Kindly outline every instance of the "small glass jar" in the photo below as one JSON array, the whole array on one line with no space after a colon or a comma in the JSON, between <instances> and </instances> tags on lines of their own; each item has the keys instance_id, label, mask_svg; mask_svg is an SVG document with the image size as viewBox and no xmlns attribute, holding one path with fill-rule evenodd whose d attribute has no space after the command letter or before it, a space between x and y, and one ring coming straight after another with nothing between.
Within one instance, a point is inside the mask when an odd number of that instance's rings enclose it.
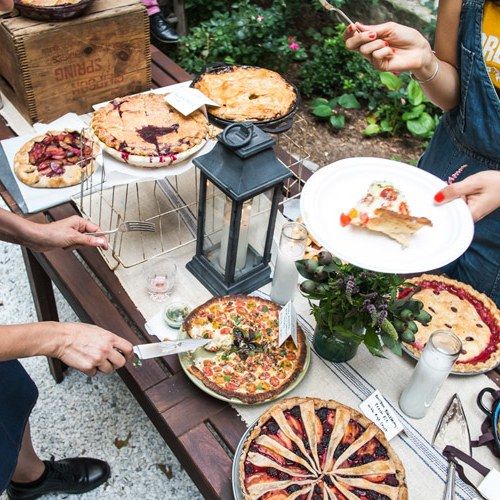
<instances>
[{"instance_id":1,"label":"small glass jar","mask_svg":"<svg viewBox=\"0 0 500 500\"><path fill-rule=\"evenodd\" d=\"M306 246L308 234L306 227L303 224L295 222L284 223L282 228L279 247L274 270L270 299L279 304L283 305L289 302L293 297L297 288L298 278L298 272L296 268L295 262L303 258Z\"/></svg>"},{"instance_id":2,"label":"small glass jar","mask_svg":"<svg viewBox=\"0 0 500 500\"><path fill-rule=\"evenodd\" d=\"M146 285L147 291L151 299L157 302L161 302L167 299L167 298L171 293L174 287L177 268L174 263L165 262L158 265L158 268L152 273L148 275Z\"/></svg>"},{"instance_id":3,"label":"small glass jar","mask_svg":"<svg viewBox=\"0 0 500 500\"><path fill-rule=\"evenodd\" d=\"M184 321L191 311L191 307L185 302L178 301L176 302L172 302L167 305L165 309L164 319L168 326L175 329L180 329Z\"/></svg>"},{"instance_id":4,"label":"small glass jar","mask_svg":"<svg viewBox=\"0 0 500 500\"><path fill-rule=\"evenodd\" d=\"M462 348L461 340L453 333L447 330L437 330L430 337L424 349L407 386L401 395L399 405L402 411L410 417L419 419L424 417L435 398L441 386L448 376Z\"/></svg>"}]
</instances>

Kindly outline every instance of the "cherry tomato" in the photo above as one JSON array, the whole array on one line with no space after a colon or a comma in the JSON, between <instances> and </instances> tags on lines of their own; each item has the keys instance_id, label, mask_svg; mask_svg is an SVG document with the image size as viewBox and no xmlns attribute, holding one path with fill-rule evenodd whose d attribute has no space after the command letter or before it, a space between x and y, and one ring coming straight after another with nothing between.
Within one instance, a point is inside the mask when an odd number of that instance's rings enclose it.
<instances>
[{"instance_id":1,"label":"cherry tomato","mask_svg":"<svg viewBox=\"0 0 500 500\"><path fill-rule=\"evenodd\" d=\"M347 215L342 213L340 216L340 223L342 227L344 227L348 226L351 222L351 218Z\"/></svg>"},{"instance_id":2,"label":"cherry tomato","mask_svg":"<svg viewBox=\"0 0 500 500\"><path fill-rule=\"evenodd\" d=\"M286 356L288 360L295 360L297 357L295 353L293 352L289 352Z\"/></svg>"},{"instance_id":3,"label":"cherry tomato","mask_svg":"<svg viewBox=\"0 0 500 500\"><path fill-rule=\"evenodd\" d=\"M220 330L220 333L224 335L229 334L231 332L230 328L225 327Z\"/></svg>"},{"instance_id":4,"label":"cherry tomato","mask_svg":"<svg viewBox=\"0 0 500 500\"><path fill-rule=\"evenodd\" d=\"M278 378L274 376L269 380L269 381L272 386L276 387L280 385L280 382Z\"/></svg>"},{"instance_id":5,"label":"cherry tomato","mask_svg":"<svg viewBox=\"0 0 500 500\"><path fill-rule=\"evenodd\" d=\"M393 201L397 199L397 193L394 189L390 188L386 188L381 191L380 196L383 198Z\"/></svg>"}]
</instances>

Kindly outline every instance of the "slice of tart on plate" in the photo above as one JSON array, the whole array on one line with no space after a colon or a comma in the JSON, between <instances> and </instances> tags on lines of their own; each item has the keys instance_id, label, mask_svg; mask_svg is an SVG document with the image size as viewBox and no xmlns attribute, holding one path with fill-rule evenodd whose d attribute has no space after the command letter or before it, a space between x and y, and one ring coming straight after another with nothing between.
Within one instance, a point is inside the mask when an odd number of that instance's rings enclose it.
<instances>
[{"instance_id":1,"label":"slice of tart on plate","mask_svg":"<svg viewBox=\"0 0 500 500\"><path fill-rule=\"evenodd\" d=\"M420 229L425 226L432 226L432 222L428 218L411 216L406 199L402 193L389 182L381 181L375 181L369 186L367 194L346 214L341 213L340 222L342 226L352 225L384 234L400 243L404 248L410 245L412 236Z\"/></svg>"},{"instance_id":2,"label":"slice of tart on plate","mask_svg":"<svg viewBox=\"0 0 500 500\"><path fill-rule=\"evenodd\" d=\"M104 106L94 111L91 122L92 132L104 151L115 158L130 165L147 168L158 168L181 162L196 153L205 145L209 132L208 121L202 111L198 110L185 117L168 104L162 94L145 93L115 99Z\"/></svg>"},{"instance_id":3,"label":"slice of tart on plate","mask_svg":"<svg viewBox=\"0 0 500 500\"><path fill-rule=\"evenodd\" d=\"M423 302L425 310L429 311L432 316L431 321L426 325L420 325L416 334L414 343L404 345L418 359L430 336L434 331L442 329L450 330L459 337L462 343L462 351L453 367L453 373L467 374L482 373L495 368L500 362L500 313L493 301L467 284L442 276L424 274L418 277L407 280L418 287L412 298ZM401 292L402 296L414 290L406 289Z\"/></svg>"},{"instance_id":4,"label":"slice of tart on plate","mask_svg":"<svg viewBox=\"0 0 500 500\"><path fill-rule=\"evenodd\" d=\"M50 131L35 137L23 145L14 158L14 171L19 180L30 187L41 188L60 188L72 186L79 184L94 172L96 168L96 157L100 152L98 145L88 137L75 130L64 129L66 130Z\"/></svg>"}]
</instances>

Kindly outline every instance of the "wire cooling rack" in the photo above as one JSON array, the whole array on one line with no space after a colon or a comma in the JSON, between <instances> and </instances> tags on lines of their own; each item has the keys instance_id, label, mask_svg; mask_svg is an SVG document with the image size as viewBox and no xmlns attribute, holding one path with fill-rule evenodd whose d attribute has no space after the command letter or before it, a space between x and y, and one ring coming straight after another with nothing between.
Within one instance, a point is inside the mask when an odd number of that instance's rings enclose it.
<instances>
[{"instance_id":1,"label":"wire cooling rack","mask_svg":"<svg viewBox=\"0 0 500 500\"><path fill-rule=\"evenodd\" d=\"M113 270L119 267L130 268L193 243L196 239L196 220L198 209L199 171L194 167L183 173L158 180L135 182L106 188L105 166L97 177L91 176L82 183L79 195L73 197L73 201L83 216L98 224L103 231L115 229L121 222L134 220L155 223L156 232L117 232L109 237L109 247L107 251L100 250L109 267ZM302 187L310 173L303 163L310 158L299 135L288 132L273 136L277 142L276 152L279 160L293 172L293 176L286 181L283 190L283 198L280 207L299 198ZM226 196L211 184L207 194L206 239L222 231L223 221L219 215ZM254 202L251 217L260 217L270 210L270 201L260 194ZM290 132L305 119L298 117ZM298 126L296 131L304 128Z\"/></svg>"}]
</instances>

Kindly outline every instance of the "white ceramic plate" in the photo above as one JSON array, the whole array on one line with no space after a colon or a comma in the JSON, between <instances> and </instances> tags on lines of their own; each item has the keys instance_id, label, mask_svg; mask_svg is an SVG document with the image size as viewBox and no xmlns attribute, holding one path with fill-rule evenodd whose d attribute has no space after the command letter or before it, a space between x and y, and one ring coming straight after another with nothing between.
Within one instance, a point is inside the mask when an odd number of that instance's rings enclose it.
<instances>
[{"instance_id":1,"label":"white ceramic plate","mask_svg":"<svg viewBox=\"0 0 500 500\"><path fill-rule=\"evenodd\" d=\"M467 205L461 199L439 206L434 203L433 196L447 184L430 173L403 163L379 158L360 157L341 160L319 170L308 180L301 193L301 213L305 224L313 236L322 246L340 259L369 270L391 273L417 273L438 269L459 257L470 245L474 231L473 221ZM430 218L434 226L421 228L413 237L409 247L405 249L397 242L382 234L351 226L341 227L339 219L342 212L347 213L366 193L370 184L375 181L388 181L403 193L407 200L411 215Z\"/></svg>"}]
</instances>

